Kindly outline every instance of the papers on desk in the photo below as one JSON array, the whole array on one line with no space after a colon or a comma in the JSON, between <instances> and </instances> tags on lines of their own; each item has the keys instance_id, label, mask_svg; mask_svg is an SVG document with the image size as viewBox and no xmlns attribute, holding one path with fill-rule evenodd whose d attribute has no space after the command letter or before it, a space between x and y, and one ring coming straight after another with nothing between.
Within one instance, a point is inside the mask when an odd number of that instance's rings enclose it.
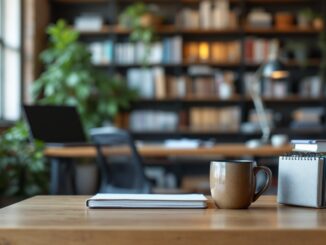
<instances>
[{"instance_id":1,"label":"papers on desk","mask_svg":"<svg viewBox=\"0 0 326 245\"><path fill-rule=\"evenodd\" d=\"M185 138L181 139L169 139L164 141L164 146L168 148L176 148L191 149L201 147L212 147L215 143L215 142L211 140L209 141L204 141L197 139L190 139Z\"/></svg>"},{"instance_id":2,"label":"papers on desk","mask_svg":"<svg viewBox=\"0 0 326 245\"><path fill-rule=\"evenodd\" d=\"M91 198L86 201L86 206L90 208L207 208L207 200L205 196L201 194L97 194Z\"/></svg>"}]
</instances>

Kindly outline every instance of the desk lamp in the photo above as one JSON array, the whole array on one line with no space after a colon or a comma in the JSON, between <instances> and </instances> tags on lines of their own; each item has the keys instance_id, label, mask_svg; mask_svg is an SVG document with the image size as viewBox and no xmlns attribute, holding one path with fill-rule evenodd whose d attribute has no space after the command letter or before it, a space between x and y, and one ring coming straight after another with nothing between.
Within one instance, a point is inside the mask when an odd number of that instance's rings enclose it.
<instances>
[{"instance_id":1,"label":"desk lamp","mask_svg":"<svg viewBox=\"0 0 326 245\"><path fill-rule=\"evenodd\" d=\"M270 45L270 49L269 56L266 62L262 64L256 72L255 75L257 78L252 81L250 85L250 94L254 104L255 110L257 114L259 125L262 131L262 135L261 139L255 139L249 140L246 144L247 146L252 148L261 146L269 143L269 141L271 130L268 121L264 105L262 100L261 91L261 84L266 84L266 80L272 81L285 79L289 77L289 72L285 70L283 65L278 58L278 47L279 45L277 40L273 40Z\"/></svg>"}]
</instances>

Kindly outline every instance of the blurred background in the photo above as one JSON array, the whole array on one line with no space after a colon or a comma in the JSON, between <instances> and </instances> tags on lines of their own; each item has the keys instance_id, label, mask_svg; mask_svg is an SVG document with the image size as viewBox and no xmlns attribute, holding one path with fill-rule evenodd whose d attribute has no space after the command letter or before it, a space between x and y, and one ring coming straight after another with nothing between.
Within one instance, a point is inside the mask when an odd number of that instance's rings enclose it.
<instances>
[{"instance_id":1,"label":"blurred background","mask_svg":"<svg viewBox=\"0 0 326 245\"><path fill-rule=\"evenodd\" d=\"M148 0L141 1L117 0L0 0L0 200L18 199L37 194L51 193L50 180L53 173L51 156L47 156L45 144L29 144L29 132L22 118L22 104L69 105L77 107L87 134L91 128L104 127L116 127L128 131L137 146L160 146L176 148L188 148L211 147L215 145L236 144L252 147L267 144L277 147L284 147L290 139L316 139L325 138L325 97L326 46L325 25L326 2L321 0ZM216 155L176 156L170 154L166 156L142 157L144 171L154 188L172 191L209 193L208 173L210 160L233 158L244 158L257 160L258 164L270 166L274 174L274 181L270 193L276 193L278 157L273 153L258 156L249 153L233 157L222 153ZM94 157L75 157L71 163L74 167L75 194L92 194L97 192L101 176ZM70 187L63 187L63 193L72 193Z\"/></svg>"}]
</instances>

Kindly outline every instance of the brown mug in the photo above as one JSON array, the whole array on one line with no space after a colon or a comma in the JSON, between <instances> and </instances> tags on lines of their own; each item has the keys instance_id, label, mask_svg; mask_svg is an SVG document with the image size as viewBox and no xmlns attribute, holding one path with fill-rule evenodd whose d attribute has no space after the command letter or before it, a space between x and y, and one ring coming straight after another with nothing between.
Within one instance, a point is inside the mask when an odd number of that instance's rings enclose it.
<instances>
[{"instance_id":1,"label":"brown mug","mask_svg":"<svg viewBox=\"0 0 326 245\"><path fill-rule=\"evenodd\" d=\"M210 167L210 188L212 197L215 203L218 208L233 209L244 209L249 207L251 203L256 201L270 186L272 178L272 173L269 168L261 166L256 166L256 161L244 160L233 160L229 161L212 161ZM266 176L266 180L264 186L256 192L257 173L262 170Z\"/></svg>"}]
</instances>

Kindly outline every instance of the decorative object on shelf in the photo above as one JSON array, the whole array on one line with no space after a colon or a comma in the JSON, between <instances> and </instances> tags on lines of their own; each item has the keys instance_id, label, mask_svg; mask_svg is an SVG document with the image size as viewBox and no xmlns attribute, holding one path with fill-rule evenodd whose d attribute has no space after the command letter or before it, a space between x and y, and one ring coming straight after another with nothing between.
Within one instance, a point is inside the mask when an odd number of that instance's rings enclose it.
<instances>
[{"instance_id":1,"label":"decorative object on shelf","mask_svg":"<svg viewBox=\"0 0 326 245\"><path fill-rule=\"evenodd\" d=\"M18 122L11 128L5 132L0 137L0 196L11 197L20 197L24 198L40 194L48 194L48 170L43 153L44 146L42 142L36 141L34 145L28 143L29 135L26 123Z\"/></svg>"},{"instance_id":2,"label":"decorative object on shelf","mask_svg":"<svg viewBox=\"0 0 326 245\"><path fill-rule=\"evenodd\" d=\"M322 30L323 28L324 22L322 16L314 11L310 8L305 8L300 11L297 17L298 26L300 27L304 27L304 28L308 27L308 28L312 26L314 29L318 30Z\"/></svg>"},{"instance_id":3,"label":"decorative object on shelf","mask_svg":"<svg viewBox=\"0 0 326 245\"><path fill-rule=\"evenodd\" d=\"M289 29L294 27L294 15L292 13L288 12L277 12L275 15L275 27L278 29Z\"/></svg>"},{"instance_id":4,"label":"decorative object on shelf","mask_svg":"<svg viewBox=\"0 0 326 245\"><path fill-rule=\"evenodd\" d=\"M276 134L271 137L271 143L274 147L278 147L283 146L287 144L289 140L287 135L285 134Z\"/></svg>"},{"instance_id":5,"label":"decorative object on shelf","mask_svg":"<svg viewBox=\"0 0 326 245\"><path fill-rule=\"evenodd\" d=\"M298 12L297 19L298 27L303 28L309 28L311 25L314 17L314 13L312 9L308 8L305 8Z\"/></svg>"},{"instance_id":6,"label":"decorative object on shelf","mask_svg":"<svg viewBox=\"0 0 326 245\"><path fill-rule=\"evenodd\" d=\"M97 70L92 66L90 53L85 45L78 41L78 32L71 30L63 20L59 20L55 25L50 25L47 31L50 36L50 47L41 54L41 58L45 66L45 70L35 82L33 85L33 94L36 102L41 104L64 105L76 106L82 118L83 124L86 128L96 127L107 121L112 121L121 108L128 108L130 102L136 98L137 92L128 88L125 81L116 76L110 76Z\"/></svg>"},{"instance_id":7,"label":"decorative object on shelf","mask_svg":"<svg viewBox=\"0 0 326 245\"><path fill-rule=\"evenodd\" d=\"M80 16L76 17L74 21L74 28L79 31L100 31L102 28L104 23L103 18L99 15L92 13L85 13Z\"/></svg>"},{"instance_id":8,"label":"decorative object on shelf","mask_svg":"<svg viewBox=\"0 0 326 245\"><path fill-rule=\"evenodd\" d=\"M146 66L148 56L150 55L150 51L151 45L156 39L155 34L155 29L160 25L162 20L156 11L154 11L152 6L147 5L143 3L134 3L126 8L121 14L119 18L119 22L121 26L131 29L130 39L134 42L142 42L145 46L145 53L143 58L143 62Z\"/></svg>"},{"instance_id":9,"label":"decorative object on shelf","mask_svg":"<svg viewBox=\"0 0 326 245\"><path fill-rule=\"evenodd\" d=\"M271 45L269 53L269 58L267 62L262 64L257 71L256 75L259 79L254 79L251 84L250 90L250 94L253 101L262 133L261 139L256 139L250 140L246 143L250 147L257 147L269 143L271 130L270 131L270 126L268 121L267 116L261 96L261 88L267 85L272 85L273 87L273 82L278 81L284 82L283 80L289 77L289 72L284 69L278 58L278 43L275 39L274 45ZM267 91L271 90L269 88ZM276 90L279 91L279 89Z\"/></svg>"},{"instance_id":10,"label":"decorative object on shelf","mask_svg":"<svg viewBox=\"0 0 326 245\"><path fill-rule=\"evenodd\" d=\"M293 56L300 66L305 67L308 65L308 45L310 45L306 42L300 41L287 41L284 47L284 51L288 53Z\"/></svg>"},{"instance_id":11,"label":"decorative object on shelf","mask_svg":"<svg viewBox=\"0 0 326 245\"><path fill-rule=\"evenodd\" d=\"M254 9L248 14L247 19L247 23L250 27L257 28L271 28L272 26L272 15L264 10L259 8L255 9Z\"/></svg>"}]
</instances>

